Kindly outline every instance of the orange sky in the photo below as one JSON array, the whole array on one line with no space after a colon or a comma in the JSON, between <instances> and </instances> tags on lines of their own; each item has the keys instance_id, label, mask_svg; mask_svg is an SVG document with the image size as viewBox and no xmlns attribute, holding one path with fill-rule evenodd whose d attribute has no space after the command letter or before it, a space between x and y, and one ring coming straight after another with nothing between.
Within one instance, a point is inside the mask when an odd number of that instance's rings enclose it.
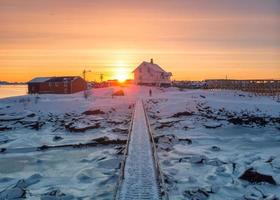
<instances>
[{"instance_id":1,"label":"orange sky","mask_svg":"<svg viewBox=\"0 0 280 200\"><path fill-rule=\"evenodd\" d=\"M93 70L89 75L89 80L99 80L99 74L103 72L105 80L120 77L131 77L131 71L144 60L150 60L150 58L167 70L173 73L173 79L180 80L184 79L195 80L200 80L208 78L237 78L241 79L258 78L269 78L280 79L280 0L211 0L211 5L209 0L157 0L151 1L105 0L101 1L87 0L76 1L72 0L0 0L0 80L15 81L27 81L35 76L81 75L84 68Z\"/></svg>"}]
</instances>

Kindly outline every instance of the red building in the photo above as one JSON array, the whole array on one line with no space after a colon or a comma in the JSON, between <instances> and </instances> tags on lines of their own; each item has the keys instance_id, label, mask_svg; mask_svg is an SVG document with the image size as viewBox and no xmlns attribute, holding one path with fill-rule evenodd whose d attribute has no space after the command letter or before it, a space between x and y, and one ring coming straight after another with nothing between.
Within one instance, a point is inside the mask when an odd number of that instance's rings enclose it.
<instances>
[{"instance_id":1,"label":"red building","mask_svg":"<svg viewBox=\"0 0 280 200\"><path fill-rule=\"evenodd\" d=\"M78 76L67 76L63 77L38 77L33 79L27 83L28 85L28 93L31 94L36 94L34 93L43 94L69 94L85 90L87 87L87 82L82 78Z\"/></svg>"}]
</instances>

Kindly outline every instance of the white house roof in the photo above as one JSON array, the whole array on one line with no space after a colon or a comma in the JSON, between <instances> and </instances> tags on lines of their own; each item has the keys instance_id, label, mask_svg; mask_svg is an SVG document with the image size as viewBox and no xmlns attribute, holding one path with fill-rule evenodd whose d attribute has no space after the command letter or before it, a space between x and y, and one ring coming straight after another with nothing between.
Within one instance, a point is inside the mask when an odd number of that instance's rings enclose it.
<instances>
[{"instance_id":1,"label":"white house roof","mask_svg":"<svg viewBox=\"0 0 280 200\"><path fill-rule=\"evenodd\" d=\"M144 61L135 69L134 70L133 72L137 70L139 68L143 66L146 66L155 71L160 72L169 73L164 70L158 65L150 62Z\"/></svg>"},{"instance_id":2,"label":"white house roof","mask_svg":"<svg viewBox=\"0 0 280 200\"><path fill-rule=\"evenodd\" d=\"M51 79L53 77L38 77L34 78L30 81L27 83L42 83L47 81Z\"/></svg>"}]
</instances>

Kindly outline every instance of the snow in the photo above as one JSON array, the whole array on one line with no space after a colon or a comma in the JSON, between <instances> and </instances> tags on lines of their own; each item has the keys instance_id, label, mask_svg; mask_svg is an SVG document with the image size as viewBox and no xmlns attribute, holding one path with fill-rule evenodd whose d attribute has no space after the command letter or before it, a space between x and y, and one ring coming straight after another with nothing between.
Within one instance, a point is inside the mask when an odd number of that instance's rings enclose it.
<instances>
[{"instance_id":1,"label":"snow","mask_svg":"<svg viewBox=\"0 0 280 200\"><path fill-rule=\"evenodd\" d=\"M27 95L2 99L0 101L0 191L16 190L19 196L22 188L27 190L27 199L58 199L63 196L76 199L112 199L115 191L119 173L119 165L124 156L118 154L125 145L103 145L86 148L63 148L40 151L35 150L44 145L59 145L87 143L97 138L106 136L110 139L126 139L132 112L136 100L140 98L144 99L154 133L158 143L157 149L161 168L165 177L170 199L206 199L205 194L209 200L238 199L274 199L280 198L280 133L280 104L276 97L258 96L245 92L226 90L179 90L175 88L152 88L153 96L149 97L149 87L128 86L130 87L114 87L92 90L89 98L85 99L82 93L63 95L46 94L42 95ZM272 185L265 183L253 184L238 178L251 167L264 174L272 176L278 185ZM23 188L16 184L21 180L30 180L29 177L37 177L36 181ZM89 115L82 114L86 111L99 109L105 114ZM71 132L66 128L71 122L74 127L85 129L85 131ZM112 92L122 89L126 96L112 97ZM98 123L101 127L87 128L93 123Z\"/></svg>"},{"instance_id":2,"label":"snow","mask_svg":"<svg viewBox=\"0 0 280 200\"><path fill-rule=\"evenodd\" d=\"M51 79L53 77L39 77L35 78L29 81L29 83L42 83L47 81Z\"/></svg>"},{"instance_id":3,"label":"snow","mask_svg":"<svg viewBox=\"0 0 280 200\"><path fill-rule=\"evenodd\" d=\"M273 119L280 119L280 105L276 98L261 96L257 96L247 93L237 91L221 90L189 90L179 91L176 89L170 88L165 90L153 99L146 102L146 106L149 111L150 120L157 136L176 136L177 139L170 143L168 139L162 140L158 140L158 151L162 169L167 179L167 184L170 199L208 199L212 200L233 199L262 199L275 197L275 199L280 198L280 189L279 185L280 181L280 170L279 166L280 152L279 121L273 121ZM253 184L239 179L246 169L252 168L266 175L271 175L276 181L276 186L265 183ZM161 121L170 121L170 117L177 113L182 113L186 111L194 114L188 115L179 115L180 123L175 123L170 127L167 126L161 129L157 129ZM230 118L239 118L249 119L255 117L264 118L268 123L264 124L257 122L238 124L234 124L230 122ZM189 138L193 143L183 143L178 140L181 138Z\"/></svg>"}]
</instances>

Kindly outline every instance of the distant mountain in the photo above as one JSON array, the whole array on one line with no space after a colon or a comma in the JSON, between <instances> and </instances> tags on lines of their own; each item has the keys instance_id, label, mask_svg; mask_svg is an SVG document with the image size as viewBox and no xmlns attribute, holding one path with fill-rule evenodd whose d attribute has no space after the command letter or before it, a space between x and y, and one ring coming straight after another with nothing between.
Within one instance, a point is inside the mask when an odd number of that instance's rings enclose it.
<instances>
[{"instance_id":1,"label":"distant mountain","mask_svg":"<svg viewBox=\"0 0 280 200\"><path fill-rule=\"evenodd\" d=\"M4 81L0 81L0 85L22 85L27 83L24 82L10 82Z\"/></svg>"}]
</instances>

